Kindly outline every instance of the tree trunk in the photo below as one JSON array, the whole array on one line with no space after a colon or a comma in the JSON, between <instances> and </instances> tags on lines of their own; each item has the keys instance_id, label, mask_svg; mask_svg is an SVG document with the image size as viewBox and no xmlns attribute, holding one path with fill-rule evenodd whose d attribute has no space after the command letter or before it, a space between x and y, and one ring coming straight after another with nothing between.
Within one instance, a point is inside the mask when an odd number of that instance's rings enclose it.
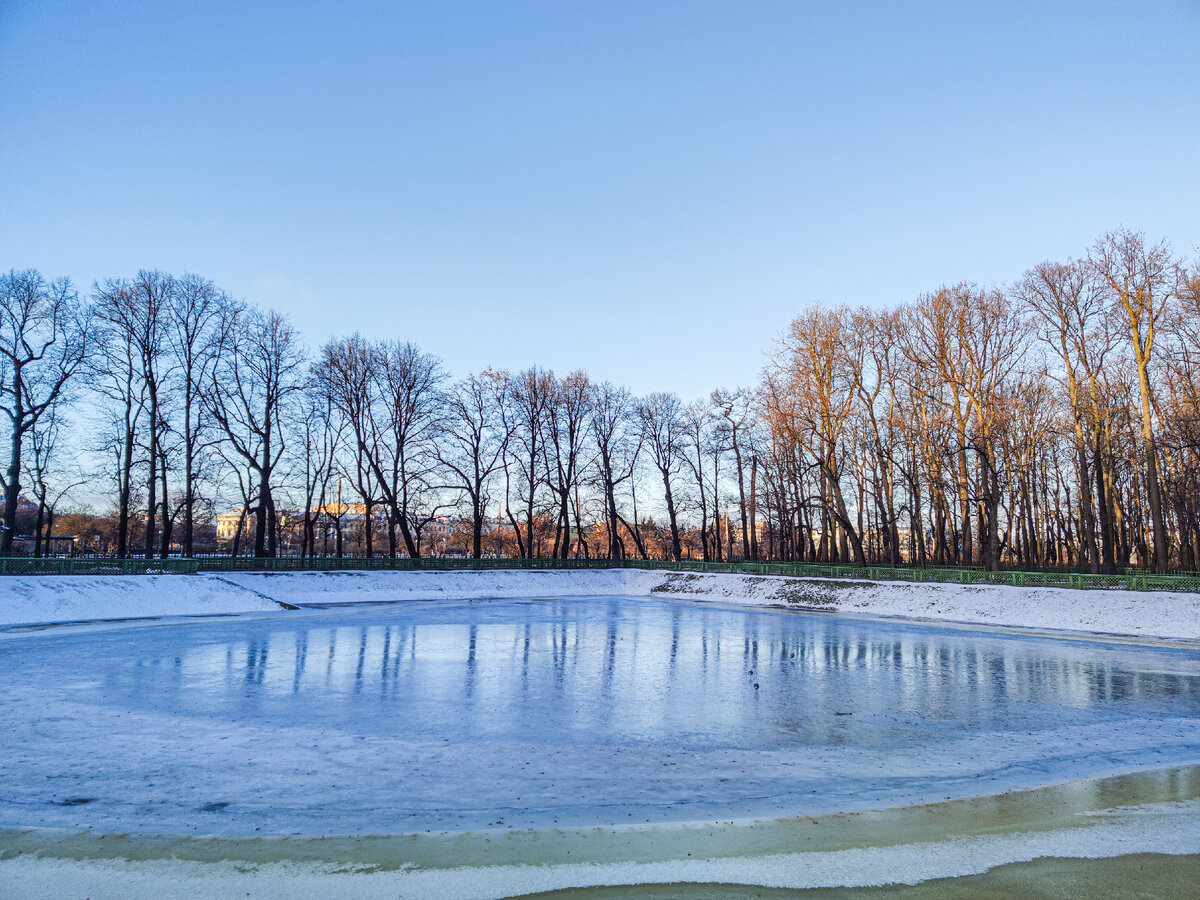
<instances>
[{"instance_id":1,"label":"tree trunk","mask_svg":"<svg viewBox=\"0 0 1200 900\"><path fill-rule=\"evenodd\" d=\"M185 399L184 420L184 481L182 555L187 558L194 557L194 460L195 452L191 427L192 405L191 393L189 388L189 396Z\"/></svg>"},{"instance_id":2,"label":"tree trunk","mask_svg":"<svg viewBox=\"0 0 1200 900\"><path fill-rule=\"evenodd\" d=\"M45 503L44 494L38 497L38 505L34 533L34 547L33 556L40 559L43 555L42 531L45 515Z\"/></svg>"},{"instance_id":3,"label":"tree trunk","mask_svg":"<svg viewBox=\"0 0 1200 900\"><path fill-rule=\"evenodd\" d=\"M736 437L736 431L734 431L732 444L735 455L735 462L737 470L739 497L739 506L742 535L743 559L750 559L750 548L747 517L746 498L744 486L743 467L739 446Z\"/></svg>"},{"instance_id":4,"label":"tree trunk","mask_svg":"<svg viewBox=\"0 0 1200 900\"><path fill-rule=\"evenodd\" d=\"M168 474L165 456L161 462L160 471L162 495L161 508L162 521L160 547L160 556L164 559L168 558L169 554L173 528L170 516L168 494Z\"/></svg>"},{"instance_id":5,"label":"tree trunk","mask_svg":"<svg viewBox=\"0 0 1200 900\"><path fill-rule=\"evenodd\" d=\"M157 430L152 413L151 418L151 437L149 455L149 464L150 470L147 484L148 494L146 516L146 529L144 537L144 555L146 559L153 559L155 548L155 522L157 503L157 471L158 457Z\"/></svg>"},{"instance_id":6,"label":"tree trunk","mask_svg":"<svg viewBox=\"0 0 1200 900\"><path fill-rule=\"evenodd\" d=\"M264 465L259 471L259 500L256 511L255 522L254 549L253 555L257 558L263 558L267 556L267 538L269 501L270 491L268 471Z\"/></svg>"},{"instance_id":7,"label":"tree trunk","mask_svg":"<svg viewBox=\"0 0 1200 900\"><path fill-rule=\"evenodd\" d=\"M758 456L753 454L751 464L749 511L749 538L750 560L758 561L759 551L757 535L757 495L756 488L757 482Z\"/></svg>"},{"instance_id":8,"label":"tree trunk","mask_svg":"<svg viewBox=\"0 0 1200 900\"><path fill-rule=\"evenodd\" d=\"M480 493L476 492L472 497L472 558L479 560L482 556L482 535L484 515L484 510L482 506Z\"/></svg>"},{"instance_id":9,"label":"tree trunk","mask_svg":"<svg viewBox=\"0 0 1200 900\"><path fill-rule=\"evenodd\" d=\"M676 510L671 489L669 475L666 470L662 470L665 493L665 500L667 507L671 532L672 548L672 557L674 561L680 561L682 557L681 546L677 521Z\"/></svg>"},{"instance_id":10,"label":"tree trunk","mask_svg":"<svg viewBox=\"0 0 1200 900\"><path fill-rule=\"evenodd\" d=\"M7 487L5 498L3 535L0 539L0 555L10 556L15 535L17 506L21 487L20 479L22 444L23 433L20 429L17 420L14 418L10 449L10 461L7 478Z\"/></svg>"}]
</instances>

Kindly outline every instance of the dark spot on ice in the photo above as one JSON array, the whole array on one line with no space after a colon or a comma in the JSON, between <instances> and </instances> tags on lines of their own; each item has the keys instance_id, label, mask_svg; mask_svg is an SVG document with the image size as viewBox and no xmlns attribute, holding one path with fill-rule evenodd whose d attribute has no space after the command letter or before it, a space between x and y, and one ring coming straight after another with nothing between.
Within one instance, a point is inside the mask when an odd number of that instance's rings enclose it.
<instances>
[{"instance_id":1,"label":"dark spot on ice","mask_svg":"<svg viewBox=\"0 0 1200 900\"><path fill-rule=\"evenodd\" d=\"M755 682L753 686L755 691L759 690L759 684Z\"/></svg>"},{"instance_id":2,"label":"dark spot on ice","mask_svg":"<svg viewBox=\"0 0 1200 900\"><path fill-rule=\"evenodd\" d=\"M72 798L68 798L61 801L61 805L69 807L81 805L93 802L97 798L85 797L74 797Z\"/></svg>"},{"instance_id":3,"label":"dark spot on ice","mask_svg":"<svg viewBox=\"0 0 1200 900\"><path fill-rule=\"evenodd\" d=\"M223 801L209 803L201 807L201 811L208 812L215 812L226 808L230 805L229 802Z\"/></svg>"}]
</instances>

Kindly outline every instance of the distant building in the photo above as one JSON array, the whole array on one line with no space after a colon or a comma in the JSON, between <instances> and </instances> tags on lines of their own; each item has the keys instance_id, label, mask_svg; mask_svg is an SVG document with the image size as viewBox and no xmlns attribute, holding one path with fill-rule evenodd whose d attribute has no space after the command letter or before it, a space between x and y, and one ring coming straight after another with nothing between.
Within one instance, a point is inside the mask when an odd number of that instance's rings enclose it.
<instances>
[{"instance_id":1,"label":"distant building","mask_svg":"<svg viewBox=\"0 0 1200 900\"><path fill-rule=\"evenodd\" d=\"M17 504L17 514L20 515L24 513L36 513L38 507L37 503L33 502L23 495L18 495ZM6 502L6 498L4 494L0 492L0 506Z\"/></svg>"},{"instance_id":2,"label":"distant building","mask_svg":"<svg viewBox=\"0 0 1200 900\"><path fill-rule=\"evenodd\" d=\"M424 531L430 538L443 540L448 537L457 530L451 520L445 517L440 517L426 524Z\"/></svg>"},{"instance_id":3,"label":"distant building","mask_svg":"<svg viewBox=\"0 0 1200 900\"><path fill-rule=\"evenodd\" d=\"M333 517L339 517L352 520L361 521L366 514L366 505L360 502L348 503L335 503L316 507L313 511L314 516L326 515ZM373 513L377 515L383 508L382 504L374 504Z\"/></svg>"},{"instance_id":4,"label":"distant building","mask_svg":"<svg viewBox=\"0 0 1200 900\"><path fill-rule=\"evenodd\" d=\"M216 515L216 540L221 541L232 540L237 533L238 525L242 518L241 513L224 513Z\"/></svg>"}]
</instances>

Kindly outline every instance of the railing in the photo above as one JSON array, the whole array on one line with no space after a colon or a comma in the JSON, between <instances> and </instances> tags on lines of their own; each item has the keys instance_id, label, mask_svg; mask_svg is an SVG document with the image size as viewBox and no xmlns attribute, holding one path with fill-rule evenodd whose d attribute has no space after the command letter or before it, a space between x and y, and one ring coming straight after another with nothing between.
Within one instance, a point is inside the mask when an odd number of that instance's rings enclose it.
<instances>
[{"instance_id":1,"label":"railing","mask_svg":"<svg viewBox=\"0 0 1200 900\"><path fill-rule=\"evenodd\" d=\"M854 566L801 563L670 561L629 559L621 560L604 559L422 558L417 559L377 557L310 558L280 557L263 559L247 558L213 558L200 560L200 571L314 571L347 570L445 571L518 569L527 570L586 570L624 568L659 571L816 577L978 585L1002 585L1036 587L1103 588L1133 590L1165 590L1200 592L1200 573L1164 574L1130 572L1114 575L1096 575L1066 572L990 571L975 568L967 569L870 566L859 568Z\"/></svg>"},{"instance_id":2,"label":"railing","mask_svg":"<svg viewBox=\"0 0 1200 900\"><path fill-rule=\"evenodd\" d=\"M174 574L195 574L199 568L199 561L192 559L175 558L150 560L130 558L122 559L96 557L45 558L29 557L0 558L0 575L83 575Z\"/></svg>"},{"instance_id":3,"label":"railing","mask_svg":"<svg viewBox=\"0 0 1200 900\"><path fill-rule=\"evenodd\" d=\"M656 571L816 577L880 581L886 580L922 583L948 583L970 585L994 585L1200 592L1200 573L1157 574L1135 570L1108 576L1059 571L991 571L975 568L932 568L832 565L815 563L666 561L661 560L465 558L314 557L237 558L221 557L194 559L171 558L166 560L83 558L13 558L0 558L0 575L71 574L146 574L212 572L284 572L370 570L387 571L540 570L587 570L625 568Z\"/></svg>"},{"instance_id":4,"label":"railing","mask_svg":"<svg viewBox=\"0 0 1200 900\"><path fill-rule=\"evenodd\" d=\"M565 569L601 569L639 567L653 567L660 564L655 561L597 559L503 558L424 558L354 557L346 556L339 559L335 557L321 557L309 558L287 557L265 558L241 557L204 558L199 560L199 570L204 572L275 571L324 571L369 570L424 571Z\"/></svg>"}]
</instances>

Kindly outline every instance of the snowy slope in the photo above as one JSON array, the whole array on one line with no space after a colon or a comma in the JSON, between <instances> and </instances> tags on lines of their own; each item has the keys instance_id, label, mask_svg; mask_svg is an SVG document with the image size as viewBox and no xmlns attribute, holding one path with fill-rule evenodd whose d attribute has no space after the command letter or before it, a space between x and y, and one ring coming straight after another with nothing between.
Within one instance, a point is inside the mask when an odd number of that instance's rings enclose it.
<instances>
[{"instance_id":1,"label":"snowy slope","mask_svg":"<svg viewBox=\"0 0 1200 900\"><path fill-rule=\"evenodd\" d=\"M620 570L542 571L504 571L422 572L364 572L236 573L223 576L231 582L278 601L299 605L342 602L384 602L405 599L440 599L593 596L627 592L624 579L626 573Z\"/></svg>"},{"instance_id":2,"label":"snowy slope","mask_svg":"<svg viewBox=\"0 0 1200 900\"><path fill-rule=\"evenodd\" d=\"M444 599L622 595L815 608L841 612L957 622L1200 640L1200 594L863 582L759 576L654 572L634 570L564 571L253 573L186 576L66 576L7 577L0 579L0 625L159 616L219 614L273 610L292 605Z\"/></svg>"},{"instance_id":3,"label":"snowy slope","mask_svg":"<svg viewBox=\"0 0 1200 900\"><path fill-rule=\"evenodd\" d=\"M630 573L652 577L642 583L659 582L645 589L667 596L726 600L746 604L800 605L850 613L1042 629L1080 631L1151 637L1200 639L1200 594L1159 592L854 581L731 575L702 575L659 573Z\"/></svg>"},{"instance_id":4,"label":"snowy slope","mask_svg":"<svg viewBox=\"0 0 1200 900\"><path fill-rule=\"evenodd\" d=\"M278 604L219 578L172 575L80 576L17 576L0 578L0 624L38 623L163 616L224 614L280 608Z\"/></svg>"}]
</instances>

